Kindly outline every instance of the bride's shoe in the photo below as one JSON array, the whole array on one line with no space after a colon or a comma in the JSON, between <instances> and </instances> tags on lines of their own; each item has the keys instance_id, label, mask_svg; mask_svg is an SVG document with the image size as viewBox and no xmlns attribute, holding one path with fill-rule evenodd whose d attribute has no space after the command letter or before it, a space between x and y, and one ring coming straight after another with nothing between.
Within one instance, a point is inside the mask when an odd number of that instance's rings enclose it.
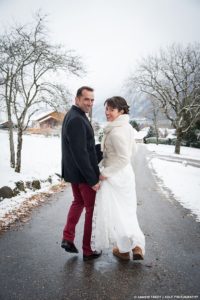
<instances>
[{"instance_id":1,"label":"bride's shoe","mask_svg":"<svg viewBox=\"0 0 200 300\"><path fill-rule=\"evenodd\" d=\"M123 260L130 260L130 256L129 252L125 253L120 253L118 248L113 248L113 255L114 255L119 258Z\"/></svg>"},{"instance_id":2,"label":"bride's shoe","mask_svg":"<svg viewBox=\"0 0 200 300\"><path fill-rule=\"evenodd\" d=\"M133 254L133 260L143 260L144 258L144 254L143 256L142 249L138 246L137 246L132 250Z\"/></svg>"}]
</instances>

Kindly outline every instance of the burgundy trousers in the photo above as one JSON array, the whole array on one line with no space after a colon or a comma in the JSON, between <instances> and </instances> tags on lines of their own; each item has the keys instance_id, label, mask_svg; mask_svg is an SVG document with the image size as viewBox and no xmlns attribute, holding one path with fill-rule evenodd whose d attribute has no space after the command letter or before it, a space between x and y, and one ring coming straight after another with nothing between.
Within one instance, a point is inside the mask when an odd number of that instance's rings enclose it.
<instances>
[{"instance_id":1,"label":"burgundy trousers","mask_svg":"<svg viewBox=\"0 0 200 300\"><path fill-rule=\"evenodd\" d=\"M88 255L92 254L92 251L90 243L91 243L92 225L92 221L95 199L96 193L89 185L85 183L80 183L82 184L71 184L74 199L72 203L68 213L67 220L63 233L63 239L73 242L75 237L75 229L80 217L83 210L85 207L85 219L83 239L83 253L84 255Z\"/></svg>"}]
</instances>

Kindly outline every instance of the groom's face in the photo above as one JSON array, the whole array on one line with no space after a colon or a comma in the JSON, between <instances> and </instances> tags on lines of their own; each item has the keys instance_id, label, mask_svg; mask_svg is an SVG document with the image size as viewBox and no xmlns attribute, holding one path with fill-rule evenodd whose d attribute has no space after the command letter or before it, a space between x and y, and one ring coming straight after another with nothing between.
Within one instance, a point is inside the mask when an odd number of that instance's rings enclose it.
<instances>
[{"instance_id":1,"label":"groom's face","mask_svg":"<svg viewBox=\"0 0 200 300\"><path fill-rule=\"evenodd\" d=\"M86 90L83 90L82 93L82 95L78 97L76 97L75 102L78 107L83 111L86 113L89 113L92 108L94 101L94 93L90 91Z\"/></svg>"}]
</instances>

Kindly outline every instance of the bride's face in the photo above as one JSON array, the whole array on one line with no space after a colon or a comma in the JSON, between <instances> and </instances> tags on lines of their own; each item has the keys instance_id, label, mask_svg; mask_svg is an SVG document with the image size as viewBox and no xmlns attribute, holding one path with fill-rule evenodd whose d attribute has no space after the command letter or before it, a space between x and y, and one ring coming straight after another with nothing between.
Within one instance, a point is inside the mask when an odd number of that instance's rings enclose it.
<instances>
[{"instance_id":1,"label":"bride's face","mask_svg":"<svg viewBox=\"0 0 200 300\"><path fill-rule=\"evenodd\" d=\"M105 109L105 113L107 120L108 121L110 122L115 120L118 116L123 114L123 111L119 111L117 108L113 108L110 106L106 105Z\"/></svg>"}]
</instances>

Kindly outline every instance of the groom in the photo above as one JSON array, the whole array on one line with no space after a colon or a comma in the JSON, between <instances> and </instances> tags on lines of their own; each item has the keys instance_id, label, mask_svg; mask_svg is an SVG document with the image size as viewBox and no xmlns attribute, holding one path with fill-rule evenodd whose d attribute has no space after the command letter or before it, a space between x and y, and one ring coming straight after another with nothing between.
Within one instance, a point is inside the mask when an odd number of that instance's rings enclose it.
<instances>
[{"instance_id":1,"label":"groom","mask_svg":"<svg viewBox=\"0 0 200 300\"><path fill-rule=\"evenodd\" d=\"M94 90L86 85L78 89L75 100L75 104L71 108L64 118L62 129L62 177L66 181L71 183L72 190L74 199L69 210L66 224L63 233L63 239L61 245L67 252L74 253L79 253L74 243L75 233L75 229L84 208L86 208L83 241L83 260L85 261L97 258L102 254L91 250L92 219L96 192L99 188L99 170L95 147L94 133L86 113L89 113L92 108L94 100Z\"/></svg>"}]
</instances>

